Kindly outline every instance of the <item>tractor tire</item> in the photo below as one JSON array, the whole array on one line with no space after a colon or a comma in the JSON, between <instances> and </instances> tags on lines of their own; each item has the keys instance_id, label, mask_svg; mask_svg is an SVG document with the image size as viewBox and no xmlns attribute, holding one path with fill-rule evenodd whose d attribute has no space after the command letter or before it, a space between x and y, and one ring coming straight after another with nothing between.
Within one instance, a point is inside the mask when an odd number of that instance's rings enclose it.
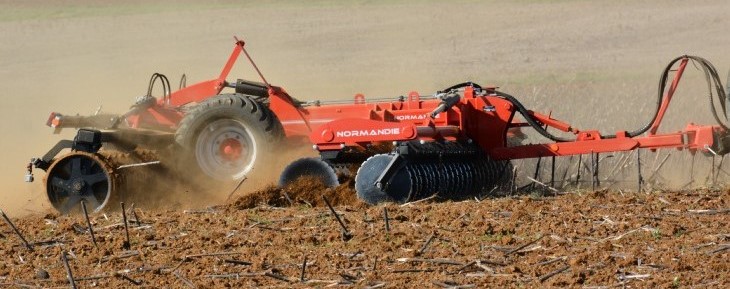
<instances>
[{"instance_id":1,"label":"tractor tire","mask_svg":"<svg viewBox=\"0 0 730 289\"><path fill-rule=\"evenodd\" d=\"M272 156L272 150L276 148L283 136L283 128L278 120L268 107L251 99L247 95L237 94L223 94L208 99L198 104L186 113L180 123L175 135L175 141L183 150L183 170L195 173L201 172L204 177L223 182L239 180L247 176L254 169L254 165L270 163L266 158Z\"/></svg>"}]
</instances>

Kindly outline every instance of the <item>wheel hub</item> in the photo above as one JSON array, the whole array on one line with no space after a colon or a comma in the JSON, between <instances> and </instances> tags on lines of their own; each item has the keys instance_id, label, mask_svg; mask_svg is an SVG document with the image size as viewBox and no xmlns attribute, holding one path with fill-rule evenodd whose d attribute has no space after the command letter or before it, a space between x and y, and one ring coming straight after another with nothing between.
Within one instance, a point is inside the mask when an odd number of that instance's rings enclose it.
<instances>
[{"instance_id":1,"label":"wheel hub","mask_svg":"<svg viewBox=\"0 0 730 289\"><path fill-rule=\"evenodd\" d=\"M242 122L232 119L220 119L210 123L201 131L197 137L195 148L195 155L198 165L205 174L216 179L223 180L236 180L244 177L252 168L256 160L257 151L256 140L250 130Z\"/></svg>"},{"instance_id":2,"label":"wheel hub","mask_svg":"<svg viewBox=\"0 0 730 289\"><path fill-rule=\"evenodd\" d=\"M220 154L222 158L228 161L235 161L239 159L246 153L244 148L244 144L239 141L240 136L236 135L235 138L228 138L220 142L219 150L219 154Z\"/></svg>"},{"instance_id":3,"label":"wheel hub","mask_svg":"<svg viewBox=\"0 0 730 289\"><path fill-rule=\"evenodd\" d=\"M75 178L71 180L71 183L69 187L71 192L71 193L80 194L85 187L86 186L86 182L83 179L79 178Z\"/></svg>"}]
</instances>

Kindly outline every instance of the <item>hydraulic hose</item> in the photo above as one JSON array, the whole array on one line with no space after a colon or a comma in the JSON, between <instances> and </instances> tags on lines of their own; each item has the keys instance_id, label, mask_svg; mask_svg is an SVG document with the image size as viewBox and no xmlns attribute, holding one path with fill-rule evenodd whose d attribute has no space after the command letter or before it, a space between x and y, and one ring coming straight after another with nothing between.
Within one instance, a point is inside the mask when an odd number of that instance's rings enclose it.
<instances>
[{"instance_id":1,"label":"hydraulic hose","mask_svg":"<svg viewBox=\"0 0 730 289\"><path fill-rule=\"evenodd\" d=\"M540 134L545 137L556 142L567 142L574 141L574 139L570 139L557 136L550 133L529 114L529 112L522 103L513 96L506 93L494 90L495 94L509 101L514 105L517 110L524 118L527 123Z\"/></svg>"},{"instance_id":2,"label":"hydraulic hose","mask_svg":"<svg viewBox=\"0 0 730 289\"><path fill-rule=\"evenodd\" d=\"M675 64L685 58L689 59L694 63L699 65L705 75L708 91L710 109L717 124L726 129L728 129L727 123L728 121L726 110L726 102L730 101L729 97L726 94L718 73L714 66L710 62L703 58L696 56L685 55L673 59L665 68L660 78L658 89L658 97L656 109L654 115L649 123L643 127L635 131L627 133L631 137L637 136L647 131L657 117L662 102L666 91L670 72ZM716 92L725 121L721 120L714 103L714 98ZM721 99L726 96L725 100Z\"/></svg>"},{"instance_id":3,"label":"hydraulic hose","mask_svg":"<svg viewBox=\"0 0 730 289\"><path fill-rule=\"evenodd\" d=\"M728 129L727 122L728 124L727 105L728 97L725 91L725 87L723 86L718 73L716 69L710 62L703 58L695 56L686 56L690 59L699 64L705 74L708 90L708 95L710 104L710 108L714 118L718 124L724 129ZM724 120L721 120L714 102L714 94L716 94L721 107Z\"/></svg>"},{"instance_id":4,"label":"hydraulic hose","mask_svg":"<svg viewBox=\"0 0 730 289\"><path fill-rule=\"evenodd\" d=\"M159 80L161 83L163 87L163 97L164 99L168 99L171 93L171 88L170 83L168 79L165 75L159 73L155 73L151 76L148 87L147 96L152 96L152 91L157 80Z\"/></svg>"},{"instance_id":5,"label":"hydraulic hose","mask_svg":"<svg viewBox=\"0 0 730 289\"><path fill-rule=\"evenodd\" d=\"M573 139L564 138L551 134L529 114L529 112L521 102L515 97L506 93L494 90L494 93L499 96L509 101L516 107L517 111L523 116L527 123L543 136L547 138L556 142L566 142L573 141ZM445 89L439 92L448 92L453 90L462 88L467 86L471 86L480 89L483 87L478 84L470 82L464 82L452 86Z\"/></svg>"},{"instance_id":6,"label":"hydraulic hose","mask_svg":"<svg viewBox=\"0 0 730 289\"><path fill-rule=\"evenodd\" d=\"M447 88L443 90L438 91L441 92L449 92L449 91L465 87L470 86L480 89L482 89L482 87L478 84L471 82L464 82L462 83L456 84Z\"/></svg>"},{"instance_id":7,"label":"hydraulic hose","mask_svg":"<svg viewBox=\"0 0 730 289\"><path fill-rule=\"evenodd\" d=\"M726 92L715 67L706 59L696 56L685 55L676 58L671 61L662 72L659 83L656 108L652 117L647 124L636 130L626 133L630 137L636 137L648 131L658 116L661 105L664 100L665 95L670 72L675 64L685 58L700 66L705 75L707 86L711 112L718 125L724 129L729 130L727 123L730 123L730 119L727 113L727 107L730 103L730 91ZM536 120L532 116L522 103L515 97L506 93L494 90L494 94L507 100L513 104L518 112L523 116L526 122L542 136L556 142L569 142L575 140L557 136L550 133ZM465 87L470 86L481 89L480 85L470 82L464 82L450 87L442 91L448 91ZM720 104L722 115L726 120L722 121L715 105L715 94ZM615 138L615 135L604 135L603 138ZM730 83L730 74L728 80Z\"/></svg>"}]
</instances>

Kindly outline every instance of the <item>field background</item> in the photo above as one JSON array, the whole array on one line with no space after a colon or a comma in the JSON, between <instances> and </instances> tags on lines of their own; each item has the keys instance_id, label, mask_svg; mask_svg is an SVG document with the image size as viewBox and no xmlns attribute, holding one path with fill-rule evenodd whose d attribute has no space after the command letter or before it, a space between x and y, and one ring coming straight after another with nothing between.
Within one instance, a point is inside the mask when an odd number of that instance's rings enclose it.
<instances>
[{"instance_id":1,"label":"field background","mask_svg":"<svg viewBox=\"0 0 730 289\"><path fill-rule=\"evenodd\" d=\"M0 1L0 89L3 103L0 107L0 151L5 162L0 168L0 207L14 215L45 211L46 205L40 170L34 184L22 183L23 169L29 158L43 155L59 138L43 125L50 112L90 114L103 104L103 111L122 112L140 95L145 93L149 76L154 72L166 73L176 87L179 76L187 72L189 83L216 76L233 45L232 35L240 36L268 79L302 100L349 98L357 92L370 96L397 96L415 89L426 94L464 80L496 85L520 97L526 105L569 121L581 128L596 127L608 132L635 127L646 122L655 102L656 83L660 72L669 60L683 54L696 54L712 60L723 75L730 63L728 30L730 1L491 1L259 1L214 1L208 5L193 1L4 1ZM669 118L681 127L687 120L709 121L705 93L699 81L697 86L683 85ZM230 78L256 79L242 60ZM71 137L74 133L67 129L61 136Z\"/></svg>"}]
</instances>

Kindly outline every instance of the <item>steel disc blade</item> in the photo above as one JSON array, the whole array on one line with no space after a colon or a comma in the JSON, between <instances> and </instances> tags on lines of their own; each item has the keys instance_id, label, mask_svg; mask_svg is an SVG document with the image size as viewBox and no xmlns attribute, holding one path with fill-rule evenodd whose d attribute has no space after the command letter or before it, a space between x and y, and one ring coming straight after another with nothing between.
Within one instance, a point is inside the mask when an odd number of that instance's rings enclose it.
<instances>
[{"instance_id":1,"label":"steel disc blade","mask_svg":"<svg viewBox=\"0 0 730 289\"><path fill-rule=\"evenodd\" d=\"M411 193L409 197L409 201L417 197L418 193L423 191L425 184L424 176L421 174L419 169L417 168L418 164L409 164L405 167L409 174L411 183L411 187L410 189Z\"/></svg>"},{"instance_id":2,"label":"steel disc blade","mask_svg":"<svg viewBox=\"0 0 730 289\"><path fill-rule=\"evenodd\" d=\"M424 172L422 171L421 164L417 163L408 164L406 168L409 173L411 181L411 192L408 201L418 200L428 186L427 181L428 181Z\"/></svg>"},{"instance_id":3,"label":"steel disc blade","mask_svg":"<svg viewBox=\"0 0 730 289\"><path fill-rule=\"evenodd\" d=\"M467 162L469 163L465 163L465 169L468 175L467 176L466 180L468 181L463 184L463 191L468 192L472 193L476 190L473 190L474 184L476 180L477 173L476 172L476 167L473 162Z\"/></svg>"},{"instance_id":4,"label":"steel disc blade","mask_svg":"<svg viewBox=\"0 0 730 289\"><path fill-rule=\"evenodd\" d=\"M455 181L455 176L453 171L451 168L449 163L442 162L436 166L436 172L430 172L436 174L435 177L439 180L438 185L436 189L440 196L445 197L443 196L448 196L452 186Z\"/></svg>"},{"instance_id":5,"label":"steel disc blade","mask_svg":"<svg viewBox=\"0 0 730 289\"><path fill-rule=\"evenodd\" d=\"M313 177L319 180L327 187L337 187L339 183L337 176L333 168L327 163L318 158L308 157L310 158L302 158L295 161L290 164L285 168L280 176L278 184L281 187L291 184L301 177Z\"/></svg>"},{"instance_id":6,"label":"steel disc blade","mask_svg":"<svg viewBox=\"0 0 730 289\"><path fill-rule=\"evenodd\" d=\"M465 172L465 176L462 178L466 181L461 185L463 191L466 192L473 192L474 182L476 181L477 173L477 169L474 163L475 162L465 162L463 165L463 169Z\"/></svg>"},{"instance_id":7,"label":"steel disc blade","mask_svg":"<svg viewBox=\"0 0 730 289\"><path fill-rule=\"evenodd\" d=\"M408 198L408 202L424 198L420 196L424 194L423 192L427 189L429 180L426 174L423 170L423 166L419 163L412 164L408 164L407 169L408 172L411 177L411 192Z\"/></svg>"},{"instance_id":8,"label":"steel disc blade","mask_svg":"<svg viewBox=\"0 0 730 289\"><path fill-rule=\"evenodd\" d=\"M465 190L464 184L468 182L468 176L469 172L465 169L464 162L455 162L453 168L454 166L455 178L456 182L452 182L453 185L451 189L451 193L458 197L465 195L470 193Z\"/></svg>"},{"instance_id":9,"label":"steel disc blade","mask_svg":"<svg viewBox=\"0 0 730 289\"><path fill-rule=\"evenodd\" d=\"M446 181L440 176L438 172L439 168L439 164L435 163L424 163L421 167L424 174L425 174L427 186L425 188L417 198L413 198L412 201L429 197L435 194L440 193L441 183Z\"/></svg>"},{"instance_id":10,"label":"steel disc blade","mask_svg":"<svg viewBox=\"0 0 730 289\"><path fill-rule=\"evenodd\" d=\"M358 197L365 202L369 204L376 204L391 201L400 203L404 203L408 201L411 191L411 179L405 166L400 168L396 168L397 170L393 175L386 187L382 189L376 186L375 181L386 168L391 161L396 156L383 154L379 154L369 158L362 164L357 173L355 180L355 187Z\"/></svg>"},{"instance_id":11,"label":"steel disc blade","mask_svg":"<svg viewBox=\"0 0 730 289\"><path fill-rule=\"evenodd\" d=\"M479 189L479 193L484 193L488 192L495 183L498 176L500 167L493 161L489 160L485 160L483 163L488 171L488 175L487 176L482 183Z\"/></svg>"},{"instance_id":12,"label":"steel disc blade","mask_svg":"<svg viewBox=\"0 0 730 289\"><path fill-rule=\"evenodd\" d=\"M472 188L472 191L478 194L482 192L482 189L489 180L489 169L488 165L484 162L483 161L479 161L474 164L477 169L478 174L476 178L475 182Z\"/></svg>"}]
</instances>

